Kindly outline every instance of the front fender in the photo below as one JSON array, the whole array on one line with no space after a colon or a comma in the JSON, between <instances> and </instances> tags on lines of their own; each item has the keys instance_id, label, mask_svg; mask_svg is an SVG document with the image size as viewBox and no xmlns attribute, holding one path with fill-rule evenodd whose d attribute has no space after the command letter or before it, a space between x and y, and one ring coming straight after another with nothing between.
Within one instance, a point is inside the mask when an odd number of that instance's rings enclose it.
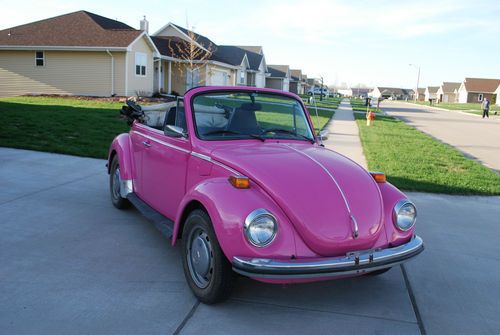
<instances>
[{"instance_id":1,"label":"front fender","mask_svg":"<svg viewBox=\"0 0 500 335\"><path fill-rule=\"evenodd\" d=\"M395 205L398 201L403 199L407 199L407 196L394 186L388 182L384 183L378 184L383 198L384 208L384 225L388 243L393 246L397 246L407 242L413 234L416 226L407 231L402 231L396 228L393 222L393 210Z\"/></svg>"},{"instance_id":2,"label":"front fender","mask_svg":"<svg viewBox=\"0 0 500 335\"><path fill-rule=\"evenodd\" d=\"M128 133L123 133L114 138L109 150L108 157L108 173L110 172L112 159L116 154L118 157L120 168L120 174L122 180L133 180L133 173L134 169L132 155L132 148L131 141L130 137Z\"/></svg>"},{"instance_id":3,"label":"front fender","mask_svg":"<svg viewBox=\"0 0 500 335\"><path fill-rule=\"evenodd\" d=\"M235 256L262 257L268 257L288 259L294 258L296 254L295 241L295 231L284 213L264 191L254 184L248 189L237 189L232 186L225 177L219 177L202 181L189 190L181 202L175 222L172 243L175 244L181 228L184 211L192 201L197 201L203 205L211 219L219 243L226 257L230 260ZM278 220L278 231L274 241L266 247L260 248L251 245L244 236L243 229L245 219L254 209L264 208L271 212Z\"/></svg>"}]
</instances>

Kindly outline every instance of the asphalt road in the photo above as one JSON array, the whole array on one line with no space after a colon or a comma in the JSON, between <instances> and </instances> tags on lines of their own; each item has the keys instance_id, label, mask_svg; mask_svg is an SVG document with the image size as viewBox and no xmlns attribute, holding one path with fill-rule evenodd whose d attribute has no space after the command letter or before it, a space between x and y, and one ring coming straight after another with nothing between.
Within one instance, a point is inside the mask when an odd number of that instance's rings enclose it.
<instances>
[{"instance_id":1,"label":"asphalt road","mask_svg":"<svg viewBox=\"0 0 500 335\"><path fill-rule=\"evenodd\" d=\"M405 265L406 279L400 266L379 277L366 277L300 285L275 285L258 283L244 278L238 278L232 298L223 304L208 306L196 302L184 280L179 252L135 210L119 211L112 206L108 194L108 181L103 160L92 159L12 149L0 148L0 334L95 334L108 333L131 334L268 334L272 333L297 334L500 334L500 257L500 245L497 240L500 232L500 197L457 197L437 195L410 194L419 209L418 232L426 241L426 250L415 260Z\"/></svg>"},{"instance_id":2,"label":"asphalt road","mask_svg":"<svg viewBox=\"0 0 500 335\"><path fill-rule=\"evenodd\" d=\"M407 123L445 143L452 145L464 153L469 157L477 160L494 170L500 173L500 118L496 117L490 117L490 119L483 119L479 116L456 111L448 111L435 109L424 106L419 106L402 102L386 101L381 103L381 108L390 115L398 117Z\"/></svg>"}]
</instances>

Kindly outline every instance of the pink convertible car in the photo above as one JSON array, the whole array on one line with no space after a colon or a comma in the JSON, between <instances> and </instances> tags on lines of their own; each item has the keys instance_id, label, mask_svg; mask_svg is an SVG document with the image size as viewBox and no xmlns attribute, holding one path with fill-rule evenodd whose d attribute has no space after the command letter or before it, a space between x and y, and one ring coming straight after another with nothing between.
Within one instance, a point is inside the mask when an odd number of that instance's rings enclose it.
<instances>
[{"instance_id":1,"label":"pink convertible car","mask_svg":"<svg viewBox=\"0 0 500 335\"><path fill-rule=\"evenodd\" d=\"M229 296L234 273L269 283L292 283L323 280L367 274L380 274L420 253L424 248L422 239L415 235L416 208L406 196L385 180L383 173L370 173L349 159L324 147L316 137L309 114L298 96L282 91L244 87L198 87L187 92L172 108L148 118L138 105L124 109L132 124L130 132L116 136L109 150L110 193L114 206L121 209L132 204L172 239L172 246L180 239L185 277L196 297L204 303L215 303Z\"/></svg>"}]
</instances>

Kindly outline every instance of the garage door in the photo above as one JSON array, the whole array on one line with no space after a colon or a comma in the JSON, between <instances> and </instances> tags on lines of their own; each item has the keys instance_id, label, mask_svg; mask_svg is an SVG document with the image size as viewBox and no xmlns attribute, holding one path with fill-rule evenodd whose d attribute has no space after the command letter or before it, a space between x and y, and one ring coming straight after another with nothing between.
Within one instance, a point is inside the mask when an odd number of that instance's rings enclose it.
<instances>
[{"instance_id":1,"label":"garage door","mask_svg":"<svg viewBox=\"0 0 500 335\"><path fill-rule=\"evenodd\" d=\"M227 84L227 73L223 71L214 70L212 76L211 80L211 84L214 86L226 86Z\"/></svg>"}]
</instances>

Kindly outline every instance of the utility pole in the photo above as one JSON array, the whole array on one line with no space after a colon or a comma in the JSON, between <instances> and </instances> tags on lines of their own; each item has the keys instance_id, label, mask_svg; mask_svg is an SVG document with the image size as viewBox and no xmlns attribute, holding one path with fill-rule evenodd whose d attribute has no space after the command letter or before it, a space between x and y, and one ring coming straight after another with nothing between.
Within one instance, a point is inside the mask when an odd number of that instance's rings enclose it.
<instances>
[{"instance_id":1,"label":"utility pole","mask_svg":"<svg viewBox=\"0 0 500 335\"><path fill-rule=\"evenodd\" d=\"M415 94L414 95L414 100L415 104L417 102L418 90L419 86L420 72L420 65L409 64L409 66L412 66L418 69L417 81Z\"/></svg>"},{"instance_id":2,"label":"utility pole","mask_svg":"<svg viewBox=\"0 0 500 335\"><path fill-rule=\"evenodd\" d=\"M321 79L320 95L320 101L322 101L323 93L323 78L321 75L320 79Z\"/></svg>"}]
</instances>

